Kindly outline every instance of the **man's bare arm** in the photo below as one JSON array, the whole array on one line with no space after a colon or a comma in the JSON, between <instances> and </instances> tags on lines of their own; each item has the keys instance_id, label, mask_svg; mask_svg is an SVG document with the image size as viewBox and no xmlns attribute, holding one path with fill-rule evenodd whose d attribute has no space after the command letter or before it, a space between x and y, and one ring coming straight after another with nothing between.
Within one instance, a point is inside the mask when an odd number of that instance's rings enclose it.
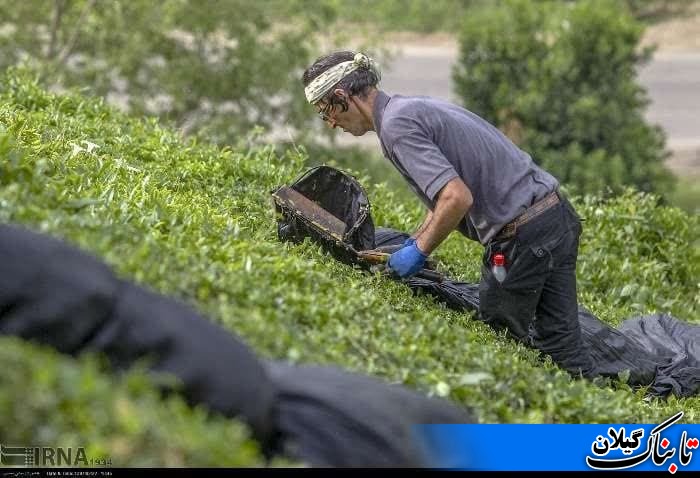
<instances>
[{"instance_id":1,"label":"man's bare arm","mask_svg":"<svg viewBox=\"0 0 700 478\"><path fill-rule=\"evenodd\" d=\"M431 215L430 221L421 226L422 231L417 234L417 247L426 254L432 253L448 236L454 230L469 211L473 203L473 197L470 190L460 178L454 178L445 185L438 194L437 203Z\"/></svg>"},{"instance_id":2,"label":"man's bare arm","mask_svg":"<svg viewBox=\"0 0 700 478\"><path fill-rule=\"evenodd\" d=\"M421 225L412 235L413 239L421 235L425 230L428 226L432 219L433 213L432 211L428 210L426 216L423 221Z\"/></svg>"}]
</instances>

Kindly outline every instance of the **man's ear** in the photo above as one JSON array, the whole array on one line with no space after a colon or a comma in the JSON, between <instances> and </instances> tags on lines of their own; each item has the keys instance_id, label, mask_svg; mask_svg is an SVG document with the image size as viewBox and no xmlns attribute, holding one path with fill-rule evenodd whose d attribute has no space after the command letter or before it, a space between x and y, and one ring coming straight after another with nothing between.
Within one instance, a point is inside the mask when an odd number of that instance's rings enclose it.
<instances>
[{"instance_id":1,"label":"man's ear","mask_svg":"<svg viewBox=\"0 0 700 478\"><path fill-rule=\"evenodd\" d=\"M335 88L333 92L334 96L338 97L339 98L343 98L346 96L346 92L341 88Z\"/></svg>"}]
</instances>

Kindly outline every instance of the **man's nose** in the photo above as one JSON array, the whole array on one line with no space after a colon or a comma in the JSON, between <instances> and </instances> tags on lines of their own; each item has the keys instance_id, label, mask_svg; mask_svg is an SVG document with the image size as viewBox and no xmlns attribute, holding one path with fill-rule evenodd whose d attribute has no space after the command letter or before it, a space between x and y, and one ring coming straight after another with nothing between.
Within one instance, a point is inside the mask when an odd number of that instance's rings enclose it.
<instances>
[{"instance_id":1,"label":"man's nose","mask_svg":"<svg viewBox=\"0 0 700 478\"><path fill-rule=\"evenodd\" d=\"M328 123L331 129L335 129L337 125L337 123L335 119L334 118L330 118L328 121Z\"/></svg>"}]
</instances>

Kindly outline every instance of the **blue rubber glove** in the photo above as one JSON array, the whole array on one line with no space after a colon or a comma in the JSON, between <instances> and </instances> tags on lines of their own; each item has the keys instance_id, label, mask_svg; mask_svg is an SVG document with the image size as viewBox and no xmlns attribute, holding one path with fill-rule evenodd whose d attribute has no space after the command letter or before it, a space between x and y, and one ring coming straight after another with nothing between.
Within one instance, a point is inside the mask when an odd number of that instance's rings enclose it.
<instances>
[{"instance_id":1,"label":"blue rubber glove","mask_svg":"<svg viewBox=\"0 0 700 478\"><path fill-rule=\"evenodd\" d=\"M398 275L403 278L410 277L419 271L423 266L428 256L417 247L415 239L409 238L404 244L404 246L389 257L388 264L389 269Z\"/></svg>"}]
</instances>

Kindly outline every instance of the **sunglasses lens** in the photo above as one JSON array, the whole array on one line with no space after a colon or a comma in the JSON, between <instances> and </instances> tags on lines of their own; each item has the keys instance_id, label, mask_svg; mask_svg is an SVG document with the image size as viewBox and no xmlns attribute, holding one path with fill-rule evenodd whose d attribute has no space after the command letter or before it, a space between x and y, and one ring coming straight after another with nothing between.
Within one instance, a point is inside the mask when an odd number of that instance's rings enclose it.
<instances>
[{"instance_id":1,"label":"sunglasses lens","mask_svg":"<svg viewBox=\"0 0 700 478\"><path fill-rule=\"evenodd\" d=\"M318 112L319 117L325 122L327 122L330 118L330 113L331 105L327 104L322 106Z\"/></svg>"}]
</instances>

